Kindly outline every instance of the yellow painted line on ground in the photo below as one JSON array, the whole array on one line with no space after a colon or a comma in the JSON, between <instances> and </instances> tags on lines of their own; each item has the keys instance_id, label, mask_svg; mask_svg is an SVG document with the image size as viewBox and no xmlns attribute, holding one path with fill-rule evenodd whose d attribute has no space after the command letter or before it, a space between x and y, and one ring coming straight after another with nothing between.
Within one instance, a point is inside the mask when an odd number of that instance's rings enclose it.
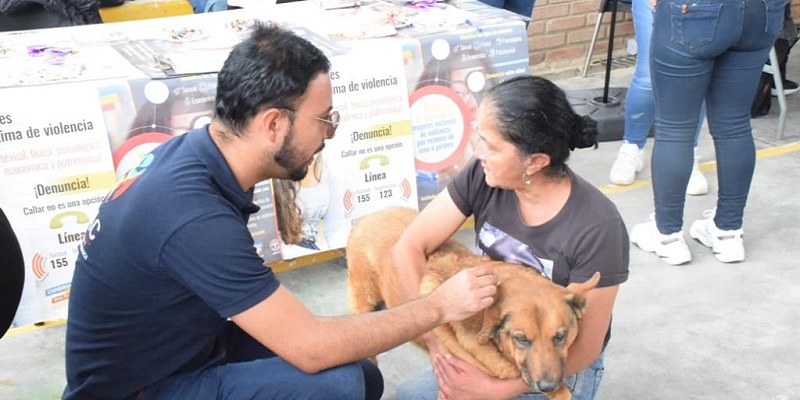
<instances>
[{"instance_id":1,"label":"yellow painted line on ground","mask_svg":"<svg viewBox=\"0 0 800 400\"><path fill-rule=\"evenodd\" d=\"M38 326L33 324L21 326L21 327L12 328L6 332L6 333L3 337L5 338L29 332L34 330L56 326L62 325L66 323L66 319L56 319L58 320L44 321L42 325Z\"/></svg>"},{"instance_id":2,"label":"yellow painted line on ground","mask_svg":"<svg viewBox=\"0 0 800 400\"><path fill-rule=\"evenodd\" d=\"M639 188L648 186L650 185L649 181L641 181L637 180L630 185L625 186L612 184L603 185L598 187L601 192L607 195L619 193L628 191Z\"/></svg>"},{"instance_id":3,"label":"yellow painted line on ground","mask_svg":"<svg viewBox=\"0 0 800 400\"><path fill-rule=\"evenodd\" d=\"M314 264L336 259L345 255L344 250L333 250L286 261L280 261L272 265L273 270L277 273L284 272ZM758 160L771 158L790 153L795 152L800 150L800 141L789 144L761 149L756 152L756 157ZM620 193L644 187L650 186L650 181L637 181L632 184L627 186L622 186L610 184L598 187L605 195ZM38 329L62 325L66 323L65 319L46 321L41 326L29 325L10 329L4 337L17 335ZM702 172L708 172L716 170L716 161L700 163L699 167ZM474 219L470 217L460 229L468 229L474 226Z\"/></svg>"},{"instance_id":4,"label":"yellow painted line on ground","mask_svg":"<svg viewBox=\"0 0 800 400\"><path fill-rule=\"evenodd\" d=\"M269 263L269 265L275 273L286 272L299 268L332 260L340 258L344 256L344 249L336 249L334 250L329 250L289 260L283 260Z\"/></svg>"},{"instance_id":5,"label":"yellow painted line on ground","mask_svg":"<svg viewBox=\"0 0 800 400\"><path fill-rule=\"evenodd\" d=\"M756 159L759 160L771 158L800 150L800 142L795 142L784 145L771 147L759 150L756 151ZM627 186L623 186L611 184L605 185L598 187L604 194L608 195L625 192L643 187L650 186L650 181L637 181L632 184ZM708 161L710 162L700 163L698 166L701 172L709 172L717 170L717 165L716 161Z\"/></svg>"},{"instance_id":6,"label":"yellow painted line on ground","mask_svg":"<svg viewBox=\"0 0 800 400\"><path fill-rule=\"evenodd\" d=\"M800 150L800 142L794 142L794 143L757 150L756 155L756 160L766 159L790 153ZM700 171L704 172L715 171L717 168L715 161L699 164Z\"/></svg>"},{"instance_id":7,"label":"yellow painted line on ground","mask_svg":"<svg viewBox=\"0 0 800 400\"><path fill-rule=\"evenodd\" d=\"M800 142L795 142L784 145L767 148L757 151L757 159L769 158L781 155L800 150Z\"/></svg>"}]
</instances>

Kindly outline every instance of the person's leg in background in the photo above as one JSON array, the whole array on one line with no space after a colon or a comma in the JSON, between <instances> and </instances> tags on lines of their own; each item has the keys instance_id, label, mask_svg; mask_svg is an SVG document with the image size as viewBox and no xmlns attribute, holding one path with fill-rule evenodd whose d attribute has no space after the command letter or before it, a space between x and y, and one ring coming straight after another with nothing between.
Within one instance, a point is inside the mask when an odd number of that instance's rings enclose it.
<instances>
[{"instance_id":1,"label":"person's leg in background","mask_svg":"<svg viewBox=\"0 0 800 400\"><path fill-rule=\"evenodd\" d=\"M685 194L692 168L694 135L698 124L697 116L707 92L713 69L715 57L729 47L732 42L735 29L732 25L730 12L718 2L701 3L693 5L689 15L685 11L686 5L674 0L664 0L656 4L651 42L651 80L654 90L656 113L655 117L656 129L651 167L655 212L655 218L647 222L634 226L631 232L631 241L643 250L654 252L665 262L672 265L679 265L691 261L691 255L682 231Z\"/></svg>"},{"instance_id":2,"label":"person's leg in background","mask_svg":"<svg viewBox=\"0 0 800 400\"><path fill-rule=\"evenodd\" d=\"M635 180L635 175L643 169L644 163L644 147L655 118L655 102L652 88L650 70L650 47L653 19L653 11L650 0L633 0L632 6L637 54L635 69L627 93L625 107L625 120L623 142L609 174L609 180L613 183L619 185L631 185ZM694 195L702 195L708 193L708 182L698 168L698 157L695 155L690 181L687 187L687 194ZM705 105L700 113L694 141L695 149L705 116Z\"/></svg>"},{"instance_id":3,"label":"person's leg in background","mask_svg":"<svg viewBox=\"0 0 800 400\"><path fill-rule=\"evenodd\" d=\"M505 0L479 0L483 3L490 6L498 8L504 8Z\"/></svg>"},{"instance_id":4,"label":"person's leg in background","mask_svg":"<svg viewBox=\"0 0 800 400\"><path fill-rule=\"evenodd\" d=\"M207 3L208 0L189 0L193 8L194 13L196 14L205 12L206 7Z\"/></svg>"},{"instance_id":5,"label":"person's leg in background","mask_svg":"<svg viewBox=\"0 0 800 400\"><path fill-rule=\"evenodd\" d=\"M687 185L686 194L689 195L698 196L707 194L709 190L708 181L700 170L699 165L698 142L703 123L706 119L706 104L704 100L701 106L697 127L695 131L693 146L694 146L694 154L692 166L692 171Z\"/></svg>"},{"instance_id":6,"label":"person's leg in background","mask_svg":"<svg viewBox=\"0 0 800 400\"><path fill-rule=\"evenodd\" d=\"M371 361L365 360L328 369L315 374L304 373L279 357L255 340L230 321L220 341L226 349L225 364L197 373L177 375L146 389L137 400L175 399L179 398L194 399L215 399L219 397L256 399L306 399L311 400L323 398L379 400L383 393L383 378L379 370Z\"/></svg>"},{"instance_id":7,"label":"person's leg in background","mask_svg":"<svg viewBox=\"0 0 800 400\"><path fill-rule=\"evenodd\" d=\"M640 224L634 227L630 238L643 249L656 252L667 263L678 264L690 261L691 257L682 232L686 185L691 171L688 163L692 156L691 134L696 128L695 115L705 97L709 104L710 127L717 155L720 201L717 206L724 204L725 217L715 216L716 223L741 224L742 212L752 174L754 151L749 123L749 108L764 60L780 29L783 5L782 0L767 0L763 2L737 1L716 1L694 4L690 8L676 0L660 1L656 7L652 44L651 73L656 102L656 131L652 165L656 230L646 228L652 224ZM733 254L717 255L722 261L742 261L744 254L740 232L731 231L721 236L706 223L692 230L692 235L718 253L716 242L729 238L725 248L735 248L738 242L741 255ZM768 39L761 51L752 51L754 41ZM705 237L699 236L700 231L712 234ZM751 53L743 57L735 52Z\"/></svg>"},{"instance_id":8,"label":"person's leg in background","mask_svg":"<svg viewBox=\"0 0 800 400\"><path fill-rule=\"evenodd\" d=\"M710 131L714 140L718 170L719 194L716 209L707 212L708 219L696 221L690 228L690 235L712 249L719 260L725 262L743 261L745 257L742 231L743 215L755 166L755 148L750 120L750 104L757 87L763 64L780 30L783 14L783 0L767 0L763 2L745 2L741 37L734 45L736 50L729 50L716 59L713 77L708 90L709 118Z\"/></svg>"},{"instance_id":9,"label":"person's leg in background","mask_svg":"<svg viewBox=\"0 0 800 400\"><path fill-rule=\"evenodd\" d=\"M650 41L652 29L652 9L649 0L632 0L632 7L633 19L637 53L635 68L626 96L623 142L618 153L617 158L611 169L609 178L612 183L619 185L631 185L635 180L635 174L643 169L644 161L643 149L646 143L648 134L654 120L655 107L650 76Z\"/></svg>"},{"instance_id":10,"label":"person's leg in background","mask_svg":"<svg viewBox=\"0 0 800 400\"><path fill-rule=\"evenodd\" d=\"M227 11L228 7L227 0L190 0L195 14L200 13L212 12L221 11Z\"/></svg>"},{"instance_id":11,"label":"person's leg in background","mask_svg":"<svg viewBox=\"0 0 800 400\"><path fill-rule=\"evenodd\" d=\"M523 16L533 19L533 12L535 0L505 0L503 8L510 11Z\"/></svg>"},{"instance_id":12,"label":"person's leg in background","mask_svg":"<svg viewBox=\"0 0 800 400\"><path fill-rule=\"evenodd\" d=\"M483 3L498 8L502 8L525 17L533 18L533 11L535 0L478 0Z\"/></svg>"},{"instance_id":13,"label":"person's leg in background","mask_svg":"<svg viewBox=\"0 0 800 400\"><path fill-rule=\"evenodd\" d=\"M228 4L227 0L208 0L205 8L205 12L209 12L228 11Z\"/></svg>"}]
</instances>

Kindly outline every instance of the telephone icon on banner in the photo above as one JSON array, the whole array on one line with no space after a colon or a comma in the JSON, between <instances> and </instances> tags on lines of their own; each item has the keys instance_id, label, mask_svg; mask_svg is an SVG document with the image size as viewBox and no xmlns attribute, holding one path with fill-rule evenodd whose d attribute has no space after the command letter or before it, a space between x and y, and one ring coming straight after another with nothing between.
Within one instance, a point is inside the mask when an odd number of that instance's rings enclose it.
<instances>
[{"instance_id":1,"label":"telephone icon on banner","mask_svg":"<svg viewBox=\"0 0 800 400\"><path fill-rule=\"evenodd\" d=\"M370 166L370 162L375 159L379 160L379 166L387 166L389 163L389 159L387 156L378 154L379 155L372 155L364 158L361 162L359 168L362 170L368 169Z\"/></svg>"},{"instance_id":2,"label":"telephone icon on banner","mask_svg":"<svg viewBox=\"0 0 800 400\"><path fill-rule=\"evenodd\" d=\"M70 217L76 217L77 223L82 224L89 223L89 218L84 212L78 211L67 211L53 216L50 222L50 229L59 229L63 227L63 219Z\"/></svg>"}]
</instances>

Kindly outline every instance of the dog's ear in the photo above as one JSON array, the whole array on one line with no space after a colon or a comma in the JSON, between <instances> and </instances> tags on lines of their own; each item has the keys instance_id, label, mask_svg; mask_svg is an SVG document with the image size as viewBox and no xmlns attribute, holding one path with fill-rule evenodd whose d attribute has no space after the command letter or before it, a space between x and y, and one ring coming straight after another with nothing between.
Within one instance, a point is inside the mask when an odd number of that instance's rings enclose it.
<instances>
[{"instance_id":1,"label":"dog's ear","mask_svg":"<svg viewBox=\"0 0 800 400\"><path fill-rule=\"evenodd\" d=\"M478 344L483 345L487 344L490 339L496 339L497 329L500 322L500 307L493 305L484 310L481 329L478 334L477 337Z\"/></svg>"},{"instance_id":2,"label":"dog's ear","mask_svg":"<svg viewBox=\"0 0 800 400\"><path fill-rule=\"evenodd\" d=\"M582 283L571 283L566 288L568 292L565 298L566 301L579 319L583 317L583 312L587 303L586 297L589 291L595 288L599 282L600 276L600 272L595 272L593 276L588 280Z\"/></svg>"}]
</instances>

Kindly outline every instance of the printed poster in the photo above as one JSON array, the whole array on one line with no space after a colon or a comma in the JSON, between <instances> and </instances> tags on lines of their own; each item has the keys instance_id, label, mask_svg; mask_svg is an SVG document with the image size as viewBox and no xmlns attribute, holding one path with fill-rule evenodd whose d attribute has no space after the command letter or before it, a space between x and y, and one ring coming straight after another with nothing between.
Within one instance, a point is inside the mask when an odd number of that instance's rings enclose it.
<instances>
[{"instance_id":1,"label":"printed poster","mask_svg":"<svg viewBox=\"0 0 800 400\"><path fill-rule=\"evenodd\" d=\"M100 88L101 105L108 130L115 172L118 180L130 169L138 165L142 157L169 139L193 129L201 128L210 123L213 117L217 83L217 74L202 74L168 79L138 79L109 83ZM280 250L273 206L271 186L269 182L261 182L255 186L254 203L262 208L259 212L251 216L248 225L254 240L256 249L267 263L280 259Z\"/></svg>"},{"instance_id":2,"label":"printed poster","mask_svg":"<svg viewBox=\"0 0 800 400\"><path fill-rule=\"evenodd\" d=\"M384 43L379 47L364 43L347 55L332 57L331 79L333 88L333 108L341 114L341 122L334 139L326 141L326 146L309 169L309 173L300 185L297 198L303 214L303 242L292 246L282 241L282 258L288 259L345 246L351 225L363 215L394 205L417 208L413 145L409 116L407 83L400 46L388 46ZM276 187L276 202L283 198Z\"/></svg>"},{"instance_id":3,"label":"printed poster","mask_svg":"<svg viewBox=\"0 0 800 400\"><path fill-rule=\"evenodd\" d=\"M38 88L4 88L0 103L0 203L18 237L25 261L25 284L19 309L14 324L18 326L45 320L65 318L77 249L102 200L115 183L114 170L108 140L96 90L93 85L54 85L45 92Z\"/></svg>"},{"instance_id":4,"label":"printed poster","mask_svg":"<svg viewBox=\"0 0 800 400\"><path fill-rule=\"evenodd\" d=\"M479 30L469 28L450 33L420 38L421 48L415 58L423 60L422 72L413 74L417 80L413 82L409 100L415 151L415 160L420 209L428 204L472 158L477 139L477 110L485 92L496 84L515 76L528 73L528 51L523 22L516 22L482 26Z\"/></svg>"},{"instance_id":5,"label":"printed poster","mask_svg":"<svg viewBox=\"0 0 800 400\"><path fill-rule=\"evenodd\" d=\"M119 54L110 47L79 44L69 38L64 30L49 29L45 30L22 31L17 33L3 35L0 39L0 87L12 87L16 86L105 79L127 76L136 71Z\"/></svg>"}]
</instances>

